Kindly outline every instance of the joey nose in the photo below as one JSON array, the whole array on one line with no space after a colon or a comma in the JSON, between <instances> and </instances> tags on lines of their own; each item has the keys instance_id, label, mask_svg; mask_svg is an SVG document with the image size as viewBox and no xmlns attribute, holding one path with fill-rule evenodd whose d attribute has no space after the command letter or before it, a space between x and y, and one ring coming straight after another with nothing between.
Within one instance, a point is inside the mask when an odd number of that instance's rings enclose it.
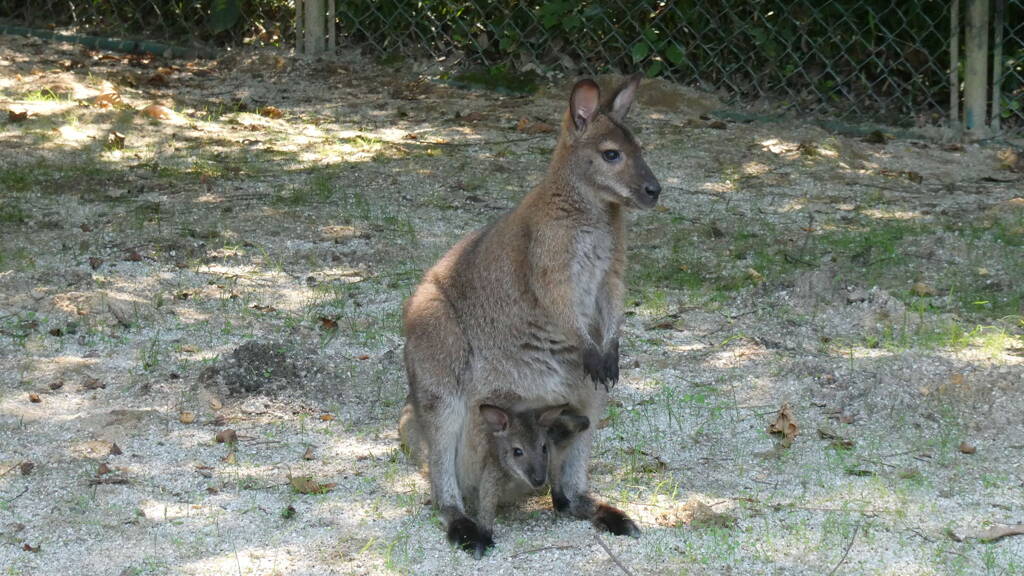
<instances>
[{"instance_id":1,"label":"joey nose","mask_svg":"<svg viewBox=\"0 0 1024 576\"><path fill-rule=\"evenodd\" d=\"M546 481L546 473L538 475L536 471L535 473L531 474L530 481L533 487L538 488L544 485Z\"/></svg>"},{"instance_id":2,"label":"joey nose","mask_svg":"<svg viewBox=\"0 0 1024 576\"><path fill-rule=\"evenodd\" d=\"M662 190L660 183L656 181L649 183L645 184L644 190L647 195L653 199L657 199L659 196Z\"/></svg>"}]
</instances>

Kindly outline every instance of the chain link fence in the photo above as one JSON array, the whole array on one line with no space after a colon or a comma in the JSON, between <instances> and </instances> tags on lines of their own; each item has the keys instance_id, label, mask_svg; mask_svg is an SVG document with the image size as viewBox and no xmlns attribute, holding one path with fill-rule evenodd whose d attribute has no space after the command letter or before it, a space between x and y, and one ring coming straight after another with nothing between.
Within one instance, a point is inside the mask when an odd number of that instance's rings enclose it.
<instances>
[{"instance_id":1,"label":"chain link fence","mask_svg":"<svg viewBox=\"0 0 1024 576\"><path fill-rule=\"evenodd\" d=\"M1000 88L1000 112L1003 128L1020 133L1024 132L1024 0L1009 0L1006 10L1002 62L1002 78L996 78L996 82Z\"/></svg>"},{"instance_id":2,"label":"chain link fence","mask_svg":"<svg viewBox=\"0 0 1024 576\"><path fill-rule=\"evenodd\" d=\"M906 125L941 124L947 120L950 94L950 0L689 0L667 1L594 0L589 1L547 0L333 0L337 36L379 57L409 56L442 59L452 68L478 66L493 75L553 71L571 74L636 71L723 93L729 102L764 102L801 112ZM83 33L203 45L271 44L287 45L294 40L294 1L285 0L0 0L0 22ZM1000 116L1004 130L1024 130L1024 0L994 0L1004 3Z\"/></svg>"},{"instance_id":3,"label":"chain link fence","mask_svg":"<svg viewBox=\"0 0 1024 576\"><path fill-rule=\"evenodd\" d=\"M294 3L290 0L0 0L0 24L23 26L47 30L57 30L89 35L172 43L202 47L253 44L283 45L291 40L294 27Z\"/></svg>"}]
</instances>

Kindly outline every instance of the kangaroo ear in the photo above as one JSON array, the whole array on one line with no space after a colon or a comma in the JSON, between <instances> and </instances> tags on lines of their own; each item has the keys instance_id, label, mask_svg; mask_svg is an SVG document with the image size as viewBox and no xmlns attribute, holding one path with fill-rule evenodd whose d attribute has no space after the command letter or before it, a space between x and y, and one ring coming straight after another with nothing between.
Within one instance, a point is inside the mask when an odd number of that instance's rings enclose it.
<instances>
[{"instance_id":1,"label":"kangaroo ear","mask_svg":"<svg viewBox=\"0 0 1024 576\"><path fill-rule=\"evenodd\" d=\"M578 434L588 429L590 424L590 420L587 416L574 412L570 412L562 415L560 419L573 434Z\"/></svg>"},{"instance_id":2,"label":"kangaroo ear","mask_svg":"<svg viewBox=\"0 0 1024 576\"><path fill-rule=\"evenodd\" d=\"M590 421L587 416L575 412L569 411L562 414L553 422L548 430L548 435L549 441L555 445L560 447L564 445L575 436L589 428Z\"/></svg>"},{"instance_id":3,"label":"kangaroo ear","mask_svg":"<svg viewBox=\"0 0 1024 576\"><path fill-rule=\"evenodd\" d=\"M640 83L641 78L641 74L634 74L625 81L616 91L612 99L609 114L614 119L619 122L623 121L635 99L636 93Z\"/></svg>"},{"instance_id":4,"label":"kangaroo ear","mask_svg":"<svg viewBox=\"0 0 1024 576\"><path fill-rule=\"evenodd\" d=\"M538 423L543 427L550 427L561 416L563 412L568 406L567 404L552 407L543 411L538 418Z\"/></svg>"},{"instance_id":5,"label":"kangaroo ear","mask_svg":"<svg viewBox=\"0 0 1024 576\"><path fill-rule=\"evenodd\" d=\"M597 112L600 100L600 90L597 84L591 79L582 79L575 84L570 97L570 115L577 133L582 133L586 128Z\"/></svg>"},{"instance_id":6,"label":"kangaroo ear","mask_svg":"<svg viewBox=\"0 0 1024 576\"><path fill-rule=\"evenodd\" d=\"M509 424L509 415L503 410L495 406L482 403L479 407L480 412L491 433L501 433L507 431Z\"/></svg>"}]
</instances>

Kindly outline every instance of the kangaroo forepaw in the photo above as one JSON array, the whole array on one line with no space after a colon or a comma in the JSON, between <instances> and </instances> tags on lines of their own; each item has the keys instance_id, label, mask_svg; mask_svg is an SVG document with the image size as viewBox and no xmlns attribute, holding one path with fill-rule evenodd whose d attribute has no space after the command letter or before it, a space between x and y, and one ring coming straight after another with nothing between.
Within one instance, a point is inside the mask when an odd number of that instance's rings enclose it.
<instances>
[{"instance_id":1,"label":"kangaroo forepaw","mask_svg":"<svg viewBox=\"0 0 1024 576\"><path fill-rule=\"evenodd\" d=\"M607 352L603 353L596 348L588 348L584 350L582 360L584 372L593 380L596 390L599 385L604 386L606 393L617 383L619 376L619 357L617 347Z\"/></svg>"},{"instance_id":2,"label":"kangaroo forepaw","mask_svg":"<svg viewBox=\"0 0 1024 576\"><path fill-rule=\"evenodd\" d=\"M452 521L448 527L447 538L450 543L457 545L478 560L482 558L486 550L494 546L494 541L490 532L481 528L470 518L463 517Z\"/></svg>"},{"instance_id":3,"label":"kangaroo forepaw","mask_svg":"<svg viewBox=\"0 0 1024 576\"><path fill-rule=\"evenodd\" d=\"M641 531L634 521L629 518L624 512L616 508L606 504L599 504L592 519L592 523L599 529L610 532L615 535L627 535L635 538L639 538Z\"/></svg>"},{"instance_id":4,"label":"kangaroo forepaw","mask_svg":"<svg viewBox=\"0 0 1024 576\"><path fill-rule=\"evenodd\" d=\"M553 489L551 493L553 507L556 512L568 512L570 509L570 500L559 490Z\"/></svg>"}]
</instances>

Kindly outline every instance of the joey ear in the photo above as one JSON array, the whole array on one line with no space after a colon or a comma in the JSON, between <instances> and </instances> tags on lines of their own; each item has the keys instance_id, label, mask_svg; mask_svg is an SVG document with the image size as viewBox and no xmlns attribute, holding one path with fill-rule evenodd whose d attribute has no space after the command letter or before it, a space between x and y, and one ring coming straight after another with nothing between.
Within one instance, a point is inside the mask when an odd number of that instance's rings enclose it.
<instances>
[{"instance_id":1,"label":"joey ear","mask_svg":"<svg viewBox=\"0 0 1024 576\"><path fill-rule=\"evenodd\" d=\"M480 412L491 433L501 433L507 431L509 424L509 415L503 410L495 406L482 403L479 407Z\"/></svg>"},{"instance_id":2,"label":"joey ear","mask_svg":"<svg viewBox=\"0 0 1024 576\"><path fill-rule=\"evenodd\" d=\"M568 427L576 434L580 433L588 429L590 425L590 419L584 415L576 413L563 414L562 419L566 422Z\"/></svg>"},{"instance_id":3,"label":"joey ear","mask_svg":"<svg viewBox=\"0 0 1024 576\"><path fill-rule=\"evenodd\" d=\"M637 73L628 78L616 91L611 101L609 115L619 122L623 121L635 99L637 90L641 80L641 75Z\"/></svg>"},{"instance_id":4,"label":"joey ear","mask_svg":"<svg viewBox=\"0 0 1024 576\"><path fill-rule=\"evenodd\" d=\"M563 405L555 406L544 410L540 415L538 419L539 424L544 427L550 427L562 415L564 410L568 407L568 403Z\"/></svg>"},{"instance_id":5,"label":"joey ear","mask_svg":"<svg viewBox=\"0 0 1024 576\"><path fill-rule=\"evenodd\" d=\"M591 79L583 79L576 83L570 95L570 116L577 133L582 133L596 114L599 106L600 98L600 90L597 84Z\"/></svg>"},{"instance_id":6,"label":"joey ear","mask_svg":"<svg viewBox=\"0 0 1024 576\"><path fill-rule=\"evenodd\" d=\"M551 425L548 430L548 438L550 442L559 447L563 446L570 440L582 432L588 429L590 425L590 419L586 416L572 411L568 411L561 414Z\"/></svg>"}]
</instances>

